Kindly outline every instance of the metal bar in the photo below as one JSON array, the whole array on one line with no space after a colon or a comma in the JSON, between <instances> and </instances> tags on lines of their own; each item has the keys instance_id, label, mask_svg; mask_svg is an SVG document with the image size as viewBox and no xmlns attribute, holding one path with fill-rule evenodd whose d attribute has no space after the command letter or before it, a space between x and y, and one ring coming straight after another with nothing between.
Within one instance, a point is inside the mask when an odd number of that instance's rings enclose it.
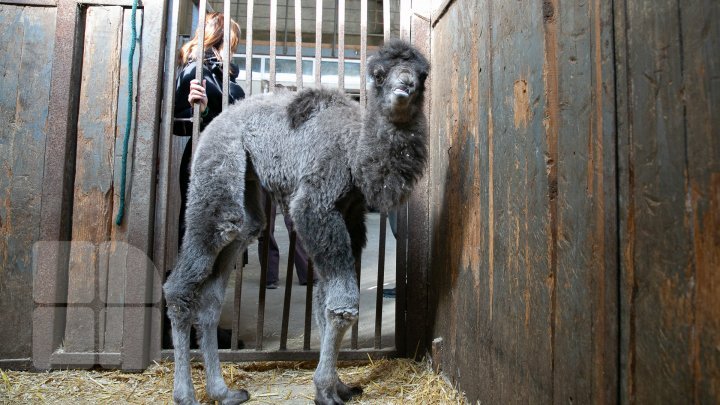
<instances>
[{"instance_id":1,"label":"metal bar","mask_svg":"<svg viewBox=\"0 0 720 405\"><path fill-rule=\"evenodd\" d=\"M383 35L384 41L389 41L391 34L391 17L390 0L383 0Z\"/></svg>"},{"instance_id":2,"label":"metal bar","mask_svg":"<svg viewBox=\"0 0 720 405\"><path fill-rule=\"evenodd\" d=\"M285 0L285 6L284 4L285 9L284 22L284 28L283 49L283 55L287 55L288 53L288 24L289 4L289 0Z\"/></svg>"},{"instance_id":3,"label":"metal bar","mask_svg":"<svg viewBox=\"0 0 720 405\"><path fill-rule=\"evenodd\" d=\"M384 268L385 262L386 234L387 213L381 213L380 220L380 234L378 264L377 289L376 300L375 334L374 343L375 349L380 349L382 344L381 340L382 336L381 331L382 327L383 303Z\"/></svg>"},{"instance_id":4,"label":"metal bar","mask_svg":"<svg viewBox=\"0 0 720 405\"><path fill-rule=\"evenodd\" d=\"M296 68L296 86L298 91L303 88L302 47L302 27L301 20L302 22L301 9L301 0L295 0L295 46Z\"/></svg>"},{"instance_id":5,"label":"metal bar","mask_svg":"<svg viewBox=\"0 0 720 405\"><path fill-rule=\"evenodd\" d=\"M304 333L304 337L303 350L310 350L311 327L312 317L312 300L314 281L314 268L312 260L308 260L306 298L305 316Z\"/></svg>"},{"instance_id":6,"label":"metal bar","mask_svg":"<svg viewBox=\"0 0 720 405\"><path fill-rule=\"evenodd\" d=\"M396 304L395 327L395 346L399 353L403 356L407 355L406 332L406 311L407 307L406 302L407 264L407 226L408 222L407 215L407 204L404 204L397 208L397 230L398 232L396 244Z\"/></svg>"},{"instance_id":7,"label":"metal bar","mask_svg":"<svg viewBox=\"0 0 720 405\"><path fill-rule=\"evenodd\" d=\"M40 232L38 241L70 241L74 176L75 164L79 87L82 66L84 21L83 13L73 0L59 0L56 15L56 25L51 76L50 101L48 106L47 133L44 155L44 173L42 181L42 196ZM69 248L58 243L38 257L38 264L34 264L33 295L36 302L43 300L48 303L65 302L62 297L67 295L67 268ZM35 308L33 316L33 360L35 368L46 369L50 367L50 357L63 338L59 325L65 325L65 308L52 307L47 309Z\"/></svg>"},{"instance_id":8,"label":"metal bar","mask_svg":"<svg viewBox=\"0 0 720 405\"><path fill-rule=\"evenodd\" d=\"M198 11L197 38L198 37L195 54L196 62L196 80L200 80L201 85L203 80L204 44L205 24L207 0L199 0ZM201 117L200 104L196 102L193 106L193 121L192 144L192 154L194 155L199 139Z\"/></svg>"},{"instance_id":9,"label":"metal bar","mask_svg":"<svg viewBox=\"0 0 720 405\"><path fill-rule=\"evenodd\" d=\"M230 14L231 4L230 0L224 0L223 13L224 20L223 35L223 52L222 56L223 60L223 75L222 79L223 83L222 94L222 110L224 111L228 108L229 102L229 74L231 58L231 45L230 34L231 12Z\"/></svg>"},{"instance_id":10,"label":"metal bar","mask_svg":"<svg viewBox=\"0 0 720 405\"><path fill-rule=\"evenodd\" d=\"M168 54L165 63L163 106L160 137L158 141L158 169L156 199L154 245L154 264L160 272L163 283L171 253L168 249L168 225L174 221L168 221L168 203L170 184L170 163L172 155L172 136L175 95L175 87L174 83L176 74L179 7L179 0L173 0L166 40ZM151 349L151 359L159 357L157 350L161 349L162 332L153 334L152 339L156 339L153 346L159 349ZM153 324L153 328L158 327L160 331L164 330L164 317L158 316L157 322ZM162 288L157 286L156 296L162 296Z\"/></svg>"},{"instance_id":11,"label":"metal bar","mask_svg":"<svg viewBox=\"0 0 720 405\"><path fill-rule=\"evenodd\" d=\"M351 337L351 348L354 350L358 350L359 319L359 312L358 314L358 320L354 324L352 328ZM361 262L361 258L357 258L359 259L355 262L355 268L358 290L360 287L360 280L361 268L362 264Z\"/></svg>"},{"instance_id":12,"label":"metal bar","mask_svg":"<svg viewBox=\"0 0 720 405\"><path fill-rule=\"evenodd\" d=\"M317 88L321 86L321 68L322 48L321 50L322 42L322 22L323 0L316 0L316 10L315 33L315 70L314 74L315 78L315 87Z\"/></svg>"},{"instance_id":13,"label":"metal bar","mask_svg":"<svg viewBox=\"0 0 720 405\"><path fill-rule=\"evenodd\" d=\"M333 17L333 34L331 46L331 55L332 57L336 57L337 34L338 30L338 15L337 11L339 6L339 0L335 0L335 4L334 7L335 13Z\"/></svg>"},{"instance_id":14,"label":"metal bar","mask_svg":"<svg viewBox=\"0 0 720 405\"><path fill-rule=\"evenodd\" d=\"M271 0L270 5L270 53L269 57L270 61L269 71L269 92L274 92L276 81L276 63L277 41L277 32L276 28L277 22L277 0Z\"/></svg>"},{"instance_id":15,"label":"metal bar","mask_svg":"<svg viewBox=\"0 0 720 405\"><path fill-rule=\"evenodd\" d=\"M272 211L272 199L269 194L265 193L265 203L266 227L263 233L263 241L261 263L261 273L259 289L259 297L257 323L256 340L256 350L262 350L264 323L264 315L266 291L267 274L269 261L269 251L271 230L270 228Z\"/></svg>"},{"instance_id":16,"label":"metal bar","mask_svg":"<svg viewBox=\"0 0 720 405\"><path fill-rule=\"evenodd\" d=\"M170 164L172 153L172 137L175 96L175 78L177 66L177 49L179 10L179 0L172 0L171 19L167 39L168 56L165 61L164 96L161 137L158 143L159 147L158 154L159 161L158 170L157 201L156 206L155 225L156 235L155 242L154 263L164 276L167 265L171 252L167 252L168 204L170 181Z\"/></svg>"},{"instance_id":17,"label":"metal bar","mask_svg":"<svg viewBox=\"0 0 720 405\"><path fill-rule=\"evenodd\" d=\"M294 255L296 243L296 234L293 230L290 235L286 281L285 295L284 298L282 324L281 329L280 346L279 350L286 350L288 333L289 319L289 314L292 290L292 283L294 264Z\"/></svg>"},{"instance_id":18,"label":"metal bar","mask_svg":"<svg viewBox=\"0 0 720 405\"><path fill-rule=\"evenodd\" d=\"M233 321L232 328L232 335L231 350L237 350L238 348L239 335L240 327L241 307L242 289L244 266L243 258L244 254L240 254L239 264L239 268L236 272L236 275L234 289Z\"/></svg>"},{"instance_id":19,"label":"metal bar","mask_svg":"<svg viewBox=\"0 0 720 405\"><path fill-rule=\"evenodd\" d=\"M315 350L289 351L265 351L243 350L236 351L228 350L219 350L218 352L220 361L225 362L275 361L316 361L319 355L319 351ZM374 360L397 357L399 353L394 349L385 349L381 350L367 349L359 350L341 350L338 359L342 361L349 360L363 361ZM164 350L161 352L162 360L174 360L174 350ZM199 361L203 358L201 350L191 350L190 355L192 360Z\"/></svg>"},{"instance_id":20,"label":"metal bar","mask_svg":"<svg viewBox=\"0 0 720 405\"><path fill-rule=\"evenodd\" d=\"M344 91L344 84L345 39L345 0L338 0L338 72L338 88Z\"/></svg>"},{"instance_id":21,"label":"metal bar","mask_svg":"<svg viewBox=\"0 0 720 405\"><path fill-rule=\"evenodd\" d=\"M367 97L366 91L367 69L367 9L368 7L367 0L361 0L361 14L360 19L361 23L360 32L361 39L360 40L360 103L363 108L366 105Z\"/></svg>"},{"instance_id":22,"label":"metal bar","mask_svg":"<svg viewBox=\"0 0 720 405\"><path fill-rule=\"evenodd\" d=\"M253 94L252 81L252 76L253 36L253 22L254 0L248 0L247 5L246 41L246 48L245 52L246 56L246 84L245 93L249 96Z\"/></svg>"},{"instance_id":23,"label":"metal bar","mask_svg":"<svg viewBox=\"0 0 720 405\"><path fill-rule=\"evenodd\" d=\"M411 36L410 27L411 22L410 19L410 8L411 10L410 0L400 0L400 38L407 41L410 41L410 34Z\"/></svg>"}]
</instances>

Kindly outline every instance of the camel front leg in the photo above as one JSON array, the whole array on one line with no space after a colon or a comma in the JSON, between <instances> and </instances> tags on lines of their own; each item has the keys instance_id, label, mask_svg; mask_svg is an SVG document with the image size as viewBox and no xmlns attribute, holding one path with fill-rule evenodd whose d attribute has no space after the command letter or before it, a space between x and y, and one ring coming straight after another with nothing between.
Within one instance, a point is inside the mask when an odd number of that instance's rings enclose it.
<instances>
[{"instance_id":1,"label":"camel front leg","mask_svg":"<svg viewBox=\"0 0 720 405\"><path fill-rule=\"evenodd\" d=\"M350 389L340 382L337 375L336 364L342 339L345 333L358 319L359 303L359 289L357 285L351 239L345 221L338 211L317 200L318 195L307 190L300 190L290 206L290 212L297 231L308 253L313 260L321 277L316 296L315 315L322 333L319 363L314 376L316 391L315 403L320 404L343 404L345 400L339 395L338 386L342 391L344 397Z\"/></svg>"},{"instance_id":2,"label":"camel front leg","mask_svg":"<svg viewBox=\"0 0 720 405\"><path fill-rule=\"evenodd\" d=\"M352 277L328 280L326 287L326 297L325 302L318 305L325 322L321 343L319 362L313 379L316 386L315 404L342 404L357 392L348 387L339 380L336 365L343 337L347 331L358 319L358 306L356 300L348 300L348 297L357 297L358 293L354 273Z\"/></svg>"}]
</instances>

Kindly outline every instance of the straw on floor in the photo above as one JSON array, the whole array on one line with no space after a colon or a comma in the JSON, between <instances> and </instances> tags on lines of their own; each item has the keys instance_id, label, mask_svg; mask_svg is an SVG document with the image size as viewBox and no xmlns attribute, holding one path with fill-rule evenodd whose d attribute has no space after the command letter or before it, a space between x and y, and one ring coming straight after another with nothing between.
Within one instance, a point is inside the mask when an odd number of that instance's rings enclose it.
<instances>
[{"instance_id":1,"label":"straw on floor","mask_svg":"<svg viewBox=\"0 0 720 405\"><path fill-rule=\"evenodd\" d=\"M172 403L172 362L154 364L142 373L125 373L118 371L92 370L73 370L36 373L0 370L0 403L81 404L90 403L137 404ZM466 404L464 397L443 377L430 371L427 365L404 359L394 359L369 362L340 362L339 374L342 380L351 385L362 385L365 393L351 402L357 404ZM236 364L228 363L223 364L223 375L231 388L238 387L247 389L252 396L248 403L263 404L311 404L313 397L312 375L315 364L311 362L256 362ZM204 390L204 373L201 363L193 366L193 378L198 398L202 403L210 403Z\"/></svg>"}]
</instances>

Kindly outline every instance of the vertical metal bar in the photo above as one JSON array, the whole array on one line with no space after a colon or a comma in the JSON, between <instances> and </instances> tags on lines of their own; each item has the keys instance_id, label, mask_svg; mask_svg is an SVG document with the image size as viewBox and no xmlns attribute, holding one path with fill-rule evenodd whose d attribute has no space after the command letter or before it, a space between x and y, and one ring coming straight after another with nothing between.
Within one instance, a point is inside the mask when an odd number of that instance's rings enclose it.
<instances>
[{"instance_id":1,"label":"vertical metal bar","mask_svg":"<svg viewBox=\"0 0 720 405\"><path fill-rule=\"evenodd\" d=\"M374 346L376 350L381 348L383 309L383 296L384 274L385 257L386 237L386 232L387 214L383 212L380 217L380 237L379 246L378 267L377 286L376 303L375 326Z\"/></svg>"},{"instance_id":2,"label":"vertical metal bar","mask_svg":"<svg viewBox=\"0 0 720 405\"><path fill-rule=\"evenodd\" d=\"M396 244L396 304L395 327L395 342L397 351L400 356L407 356L406 327L406 313L407 307L406 299L407 269L407 226L408 222L407 217L407 204L404 204L397 208L397 228L398 234Z\"/></svg>"},{"instance_id":3,"label":"vertical metal bar","mask_svg":"<svg viewBox=\"0 0 720 405\"><path fill-rule=\"evenodd\" d=\"M407 41L410 41L410 26L411 22L410 17L410 8L411 10L410 0L400 0L400 38Z\"/></svg>"},{"instance_id":4,"label":"vertical metal bar","mask_svg":"<svg viewBox=\"0 0 720 405\"><path fill-rule=\"evenodd\" d=\"M195 56L196 60L196 78L201 84L203 79L204 51L204 44L205 24L207 0L199 0L198 13L197 35L198 37ZM196 148L199 140L201 118L200 103L195 103L193 107L193 121L192 144L192 153L194 154Z\"/></svg>"},{"instance_id":5,"label":"vertical metal bar","mask_svg":"<svg viewBox=\"0 0 720 405\"><path fill-rule=\"evenodd\" d=\"M303 88L303 78L302 55L302 36L301 11L302 7L301 4L301 0L295 0L295 44L296 66L296 86L298 91Z\"/></svg>"},{"instance_id":6,"label":"vertical metal bar","mask_svg":"<svg viewBox=\"0 0 720 405\"><path fill-rule=\"evenodd\" d=\"M165 62L165 81L163 89L163 111L161 121L161 135L158 145L158 167L155 223L154 262L164 278L169 261L170 251L167 246L169 223L168 208L170 182L175 179L170 180L170 163L172 155L172 136L175 96L175 81L177 57L177 39L179 11L179 0L173 0L167 38L167 48L168 54ZM165 317L159 316L158 323L161 331L170 325L163 325ZM159 340L154 346L161 347L161 333L152 338ZM162 296L162 288L156 293ZM154 359L157 354L150 354Z\"/></svg>"},{"instance_id":7,"label":"vertical metal bar","mask_svg":"<svg viewBox=\"0 0 720 405\"><path fill-rule=\"evenodd\" d=\"M360 21L361 21L360 34L360 103L363 107L366 105L367 97L366 91L367 69L367 0L361 0L361 12Z\"/></svg>"},{"instance_id":8,"label":"vertical metal bar","mask_svg":"<svg viewBox=\"0 0 720 405\"><path fill-rule=\"evenodd\" d=\"M388 41L390 39L391 31L391 17L390 0L383 0L383 33L384 41Z\"/></svg>"},{"instance_id":9,"label":"vertical metal bar","mask_svg":"<svg viewBox=\"0 0 720 405\"><path fill-rule=\"evenodd\" d=\"M266 219L266 227L263 233L263 241L261 263L261 273L259 291L256 340L256 350L262 350L264 325L264 315L266 291L267 274L269 262L269 250L271 229L270 229L272 210L272 199L269 194L265 193L265 203L264 203Z\"/></svg>"},{"instance_id":10,"label":"vertical metal bar","mask_svg":"<svg viewBox=\"0 0 720 405\"><path fill-rule=\"evenodd\" d=\"M223 36L223 51L222 56L223 60L222 95L222 109L223 111L227 109L229 104L229 73L231 58L231 47L230 32L231 14L230 12L231 4L230 0L224 0L223 15L224 19Z\"/></svg>"},{"instance_id":11,"label":"vertical metal bar","mask_svg":"<svg viewBox=\"0 0 720 405\"><path fill-rule=\"evenodd\" d=\"M304 339L303 350L310 350L311 331L312 313L312 304L314 281L314 268L312 260L308 260L307 277L306 300L305 314L304 325Z\"/></svg>"},{"instance_id":12,"label":"vertical metal bar","mask_svg":"<svg viewBox=\"0 0 720 405\"><path fill-rule=\"evenodd\" d=\"M358 343L359 321L359 312L358 315L358 319L355 323L352 328L351 339L351 347L354 351L358 349ZM361 262L361 258L357 258L359 259L355 262L355 267L357 282L357 286L359 290L360 287L360 282L361 268L362 264Z\"/></svg>"},{"instance_id":13,"label":"vertical metal bar","mask_svg":"<svg viewBox=\"0 0 720 405\"><path fill-rule=\"evenodd\" d=\"M254 0L248 0L247 5L246 41L246 85L245 92L248 96L253 94L252 81L252 70L253 48L253 18Z\"/></svg>"},{"instance_id":14,"label":"vertical metal bar","mask_svg":"<svg viewBox=\"0 0 720 405\"><path fill-rule=\"evenodd\" d=\"M288 24L289 4L289 0L285 0L285 4L284 25L283 51L283 55L287 56L288 54Z\"/></svg>"},{"instance_id":15,"label":"vertical metal bar","mask_svg":"<svg viewBox=\"0 0 720 405\"><path fill-rule=\"evenodd\" d=\"M170 179L170 163L172 155L172 147L175 94L175 78L177 66L177 48L179 9L180 0L173 0L170 24L167 40L168 57L165 61L165 77L163 103L162 134L159 144L158 156L159 160L158 187L158 208L156 216L156 224L157 236L155 246L155 265L164 273L172 255L176 253L167 248L168 210L168 203L170 182L177 179Z\"/></svg>"},{"instance_id":16,"label":"vertical metal bar","mask_svg":"<svg viewBox=\"0 0 720 405\"><path fill-rule=\"evenodd\" d=\"M335 0L334 9L335 13L333 17L333 34L331 48L331 55L332 57L336 57L337 36L338 28L338 15L337 11L339 6L339 0Z\"/></svg>"},{"instance_id":17,"label":"vertical metal bar","mask_svg":"<svg viewBox=\"0 0 720 405\"><path fill-rule=\"evenodd\" d=\"M345 0L338 0L338 48L338 89L344 90L345 44Z\"/></svg>"},{"instance_id":18,"label":"vertical metal bar","mask_svg":"<svg viewBox=\"0 0 720 405\"><path fill-rule=\"evenodd\" d=\"M276 62L277 40L277 0L271 0L270 5L270 53L269 57L270 61L269 84L269 92L273 92L276 84Z\"/></svg>"},{"instance_id":19,"label":"vertical metal bar","mask_svg":"<svg viewBox=\"0 0 720 405\"><path fill-rule=\"evenodd\" d=\"M316 0L315 42L315 87L317 88L321 86L321 73L322 43L322 24L323 0Z\"/></svg>"},{"instance_id":20,"label":"vertical metal bar","mask_svg":"<svg viewBox=\"0 0 720 405\"><path fill-rule=\"evenodd\" d=\"M296 234L293 230L290 235L286 281L286 284L284 300L280 342L280 350L287 350L287 343L289 319L289 312L291 300L291 295L294 264L294 255L296 243Z\"/></svg>"},{"instance_id":21,"label":"vertical metal bar","mask_svg":"<svg viewBox=\"0 0 720 405\"><path fill-rule=\"evenodd\" d=\"M240 259L238 260L239 268L236 272L234 290L233 320L232 329L232 335L231 350L238 350L239 333L240 329L241 305L242 289L244 266L243 258L244 254L240 254Z\"/></svg>"}]
</instances>

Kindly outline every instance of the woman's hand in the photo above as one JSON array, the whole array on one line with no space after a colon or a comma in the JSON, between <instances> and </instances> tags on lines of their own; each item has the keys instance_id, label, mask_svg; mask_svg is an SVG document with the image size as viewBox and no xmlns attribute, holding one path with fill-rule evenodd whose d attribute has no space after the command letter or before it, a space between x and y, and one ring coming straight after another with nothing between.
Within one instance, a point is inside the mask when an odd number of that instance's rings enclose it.
<instances>
[{"instance_id":1,"label":"woman's hand","mask_svg":"<svg viewBox=\"0 0 720 405\"><path fill-rule=\"evenodd\" d=\"M208 101L205 89L206 81L207 80L203 80L203 84L201 86L198 79L193 79L190 83L190 90L188 100L191 105L195 103L199 103L201 113L205 111L207 107Z\"/></svg>"}]
</instances>

